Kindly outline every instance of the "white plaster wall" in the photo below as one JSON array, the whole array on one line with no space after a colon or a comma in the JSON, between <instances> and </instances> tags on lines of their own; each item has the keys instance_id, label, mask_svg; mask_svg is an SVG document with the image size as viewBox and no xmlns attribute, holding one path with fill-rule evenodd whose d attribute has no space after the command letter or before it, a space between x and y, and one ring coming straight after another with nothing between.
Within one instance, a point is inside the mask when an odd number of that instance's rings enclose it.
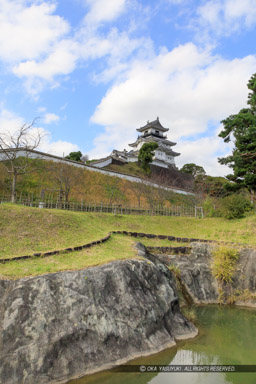
<instances>
[{"instance_id":1,"label":"white plaster wall","mask_svg":"<svg viewBox=\"0 0 256 384\"><path fill-rule=\"evenodd\" d=\"M93 166L97 168L103 168L108 165L112 163L112 158L108 158L110 159L104 160L101 162L93 163Z\"/></svg>"},{"instance_id":2,"label":"white plaster wall","mask_svg":"<svg viewBox=\"0 0 256 384\"><path fill-rule=\"evenodd\" d=\"M141 141L137 146L135 150L139 150L142 146L142 145L145 143Z\"/></svg>"},{"instance_id":3,"label":"white plaster wall","mask_svg":"<svg viewBox=\"0 0 256 384\"><path fill-rule=\"evenodd\" d=\"M168 164L163 163L157 159L154 159L152 162L152 164L163 168L168 168Z\"/></svg>"},{"instance_id":4,"label":"white plaster wall","mask_svg":"<svg viewBox=\"0 0 256 384\"><path fill-rule=\"evenodd\" d=\"M73 161L44 153L35 151L30 151L29 158L37 158L44 159L50 161L65 163L77 167L87 169L88 171L97 172L107 175L117 177L134 182L141 183L158 188L160 188L168 191L172 191L179 194L190 195L194 195L194 193L179 189L168 187L151 182L140 178L135 176L126 175L118 172L106 170L93 166L81 164ZM20 150L16 156L24 156L24 151ZM0 160L4 160L5 155L0 151ZM157 165L160 165L158 164L154 163Z\"/></svg>"},{"instance_id":5,"label":"white plaster wall","mask_svg":"<svg viewBox=\"0 0 256 384\"><path fill-rule=\"evenodd\" d=\"M162 151L156 150L155 153L155 158L156 160L160 160L164 161L169 164L175 165L175 162L174 157L171 156L166 154L166 153Z\"/></svg>"},{"instance_id":6,"label":"white plaster wall","mask_svg":"<svg viewBox=\"0 0 256 384\"><path fill-rule=\"evenodd\" d=\"M128 162L137 162L138 161L138 157L129 157L127 158Z\"/></svg>"}]
</instances>

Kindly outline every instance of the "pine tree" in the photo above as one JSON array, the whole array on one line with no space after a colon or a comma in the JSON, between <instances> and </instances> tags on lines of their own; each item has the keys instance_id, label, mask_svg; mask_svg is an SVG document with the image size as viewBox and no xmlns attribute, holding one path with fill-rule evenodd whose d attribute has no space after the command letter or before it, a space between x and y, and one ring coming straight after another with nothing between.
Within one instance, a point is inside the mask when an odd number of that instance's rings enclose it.
<instances>
[{"instance_id":1,"label":"pine tree","mask_svg":"<svg viewBox=\"0 0 256 384\"><path fill-rule=\"evenodd\" d=\"M251 91L248 96L248 105L251 107L242 109L238 114L232 115L222 121L224 128L220 133L219 136L223 138L226 143L230 142L232 138L234 142L234 148L231 155L226 157L220 158L217 160L222 164L228 165L228 166L233 169L233 174L227 175L227 179L234 182L234 188L246 188L252 192L256 192L256 73L250 79L247 85L249 90Z\"/></svg>"},{"instance_id":2,"label":"pine tree","mask_svg":"<svg viewBox=\"0 0 256 384\"><path fill-rule=\"evenodd\" d=\"M150 169L149 164L153 161L154 151L157 149L158 145L156 142L151 142L147 143L144 143L140 149L138 159L143 169L148 173L150 172Z\"/></svg>"}]
</instances>

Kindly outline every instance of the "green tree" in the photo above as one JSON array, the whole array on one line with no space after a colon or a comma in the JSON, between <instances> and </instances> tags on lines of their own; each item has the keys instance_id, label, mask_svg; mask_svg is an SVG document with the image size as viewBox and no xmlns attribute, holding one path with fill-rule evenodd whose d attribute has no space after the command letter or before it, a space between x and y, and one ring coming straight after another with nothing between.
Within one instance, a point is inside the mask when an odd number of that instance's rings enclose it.
<instances>
[{"instance_id":1,"label":"green tree","mask_svg":"<svg viewBox=\"0 0 256 384\"><path fill-rule=\"evenodd\" d=\"M233 184L227 180L223 177L215 177L206 175L203 179L197 179L196 181L196 185L197 189L200 189L206 194L213 197L223 197L235 191Z\"/></svg>"},{"instance_id":2,"label":"green tree","mask_svg":"<svg viewBox=\"0 0 256 384\"><path fill-rule=\"evenodd\" d=\"M180 170L181 172L193 175L195 178L199 176L205 176L206 173L203 167L201 166L199 166L194 163L186 163Z\"/></svg>"},{"instance_id":3,"label":"green tree","mask_svg":"<svg viewBox=\"0 0 256 384\"><path fill-rule=\"evenodd\" d=\"M251 107L252 112L255 114L256 112L256 73L254 74L253 74L249 81L247 85L248 89L251 91L248 96L248 103Z\"/></svg>"},{"instance_id":4,"label":"green tree","mask_svg":"<svg viewBox=\"0 0 256 384\"><path fill-rule=\"evenodd\" d=\"M138 159L143 169L144 169L148 174L150 170L149 165L153 160L154 152L157 149L158 145L156 142L151 142L147 143L144 143L140 149Z\"/></svg>"},{"instance_id":5,"label":"green tree","mask_svg":"<svg viewBox=\"0 0 256 384\"><path fill-rule=\"evenodd\" d=\"M79 151L75 152L70 152L68 156L64 157L67 159L79 162L81 162L83 154L82 156L82 153Z\"/></svg>"},{"instance_id":6,"label":"green tree","mask_svg":"<svg viewBox=\"0 0 256 384\"><path fill-rule=\"evenodd\" d=\"M231 155L217 159L222 164L227 165L233 170L233 174L227 175L228 179L233 182L236 189L245 187L252 192L255 193L256 189L256 74L254 74L249 81L247 85L249 90L251 90L248 97L248 103L251 107L242 109L238 114L232 115L222 121L224 127L219 136L223 138L226 143L230 142L232 140L234 143L234 148Z\"/></svg>"}]
</instances>

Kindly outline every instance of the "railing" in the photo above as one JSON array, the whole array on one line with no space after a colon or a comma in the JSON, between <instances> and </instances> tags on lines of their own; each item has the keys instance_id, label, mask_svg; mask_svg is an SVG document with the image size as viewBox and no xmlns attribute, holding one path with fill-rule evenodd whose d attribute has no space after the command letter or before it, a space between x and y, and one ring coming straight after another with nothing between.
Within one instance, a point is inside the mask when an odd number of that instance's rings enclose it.
<instances>
[{"instance_id":1,"label":"railing","mask_svg":"<svg viewBox=\"0 0 256 384\"><path fill-rule=\"evenodd\" d=\"M62 200L44 199L32 196L24 197L22 196L16 200L16 204L20 204L26 206L51 209L61 209L74 211L87 212L109 213L117 215L139 215L162 216L175 216L198 217L203 217L203 208L201 207L190 205L172 205L169 207L163 207L159 205L154 206L153 208L147 209L136 207L125 206L117 204L108 204L102 203L100 204L84 202L74 202ZM11 201L10 196L0 196L0 204L6 203Z\"/></svg>"}]
</instances>

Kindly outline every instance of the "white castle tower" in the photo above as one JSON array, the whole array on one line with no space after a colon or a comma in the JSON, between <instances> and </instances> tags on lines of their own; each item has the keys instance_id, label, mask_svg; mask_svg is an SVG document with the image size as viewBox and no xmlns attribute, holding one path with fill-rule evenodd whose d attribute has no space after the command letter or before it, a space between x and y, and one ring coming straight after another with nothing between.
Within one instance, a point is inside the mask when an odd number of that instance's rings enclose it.
<instances>
[{"instance_id":1,"label":"white castle tower","mask_svg":"<svg viewBox=\"0 0 256 384\"><path fill-rule=\"evenodd\" d=\"M179 156L180 154L172 150L172 147L176 145L176 143L169 141L165 133L169 131L169 129L162 126L158 118L154 121L150 122L148 121L146 125L136 130L142 134L137 137L136 142L128 145L135 149L126 154L134 159L129 161L137 161L138 155L140 149L144 143L155 142L158 144L158 148L155 151L155 155L152 164L162 167L166 168L170 165L175 166L175 157Z\"/></svg>"},{"instance_id":2,"label":"white castle tower","mask_svg":"<svg viewBox=\"0 0 256 384\"><path fill-rule=\"evenodd\" d=\"M161 124L158 117L155 121L150 122L148 121L146 125L142 127L137 129L140 134L135 142L128 145L134 149L129 151L125 150L121 151L117 150L113 150L108 157L92 162L95 167L103 168L116 161L124 163L131 162L137 162L140 149L144 143L155 142L158 144L153 160L152 164L160 167L167 168L171 166L175 167L175 158L181 154L172 150L172 147L176 145L176 143L169 141L165 133L169 131L169 128L164 128Z\"/></svg>"}]
</instances>

